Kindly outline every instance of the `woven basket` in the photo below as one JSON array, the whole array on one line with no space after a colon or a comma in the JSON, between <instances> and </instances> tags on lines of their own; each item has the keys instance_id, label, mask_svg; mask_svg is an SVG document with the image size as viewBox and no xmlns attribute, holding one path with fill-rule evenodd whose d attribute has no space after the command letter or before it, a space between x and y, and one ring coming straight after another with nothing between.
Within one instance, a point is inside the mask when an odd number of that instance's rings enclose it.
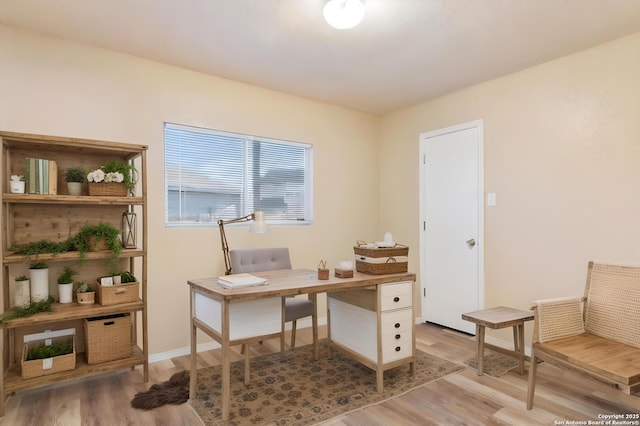
<instances>
[{"instance_id":1,"label":"woven basket","mask_svg":"<svg viewBox=\"0 0 640 426\"><path fill-rule=\"evenodd\" d=\"M127 189L124 183L111 182L107 183L101 182L102 183L88 182L89 194L91 196L114 196L121 197L127 195Z\"/></svg>"},{"instance_id":2,"label":"woven basket","mask_svg":"<svg viewBox=\"0 0 640 426\"><path fill-rule=\"evenodd\" d=\"M356 256L356 271L371 274L384 274L403 273L408 271L408 261L399 261L394 257L404 257L408 256L409 246L397 245L395 247L385 248L367 248L360 246L354 246L354 253ZM385 259L385 262L367 262L362 259L359 260L358 257L363 257L379 259Z\"/></svg>"},{"instance_id":3,"label":"woven basket","mask_svg":"<svg viewBox=\"0 0 640 426\"><path fill-rule=\"evenodd\" d=\"M359 246L354 246L354 253L357 255L376 258L385 257L404 256L408 256L409 247L402 245L396 245L395 247L389 248L367 248Z\"/></svg>"},{"instance_id":4,"label":"woven basket","mask_svg":"<svg viewBox=\"0 0 640 426\"><path fill-rule=\"evenodd\" d=\"M408 271L408 262L398 262L393 258L389 258L386 263L369 263L356 260L356 271L369 274L384 274L403 273Z\"/></svg>"},{"instance_id":5,"label":"woven basket","mask_svg":"<svg viewBox=\"0 0 640 426\"><path fill-rule=\"evenodd\" d=\"M104 305L111 305L123 303L136 302L139 297L139 282L135 282L108 286L102 286L98 280L96 295L96 298L99 304Z\"/></svg>"},{"instance_id":6,"label":"woven basket","mask_svg":"<svg viewBox=\"0 0 640 426\"><path fill-rule=\"evenodd\" d=\"M71 341L73 345L73 353L51 358L47 363L51 362L50 367L44 369L45 360L41 359L31 360L27 361L26 359L29 351L32 347L36 347L44 343L44 340L39 340L28 342L24 344L21 362L21 370L22 378L30 378L53 374L64 371L74 370L76 362L76 345L75 336L65 336L52 338L52 343L62 343Z\"/></svg>"},{"instance_id":7,"label":"woven basket","mask_svg":"<svg viewBox=\"0 0 640 426\"><path fill-rule=\"evenodd\" d=\"M131 339L131 319L129 314L120 314L105 317L89 318L84 320L84 327L86 342L86 355L88 364L94 364L114 360L130 357L132 348Z\"/></svg>"}]
</instances>

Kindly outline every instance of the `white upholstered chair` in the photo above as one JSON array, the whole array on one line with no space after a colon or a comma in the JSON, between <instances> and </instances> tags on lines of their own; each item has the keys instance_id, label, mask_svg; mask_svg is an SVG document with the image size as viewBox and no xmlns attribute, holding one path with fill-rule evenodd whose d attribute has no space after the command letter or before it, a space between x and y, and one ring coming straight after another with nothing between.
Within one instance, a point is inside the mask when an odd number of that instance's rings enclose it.
<instances>
[{"instance_id":1,"label":"white upholstered chair","mask_svg":"<svg viewBox=\"0 0 640 426\"><path fill-rule=\"evenodd\" d=\"M274 270L291 269L291 262L288 248L256 248L254 249L237 249L229 251L232 273L248 273ZM284 335L285 323L292 322L291 337L291 347L295 347L295 341L297 320L302 318L315 316L315 306L313 302L307 299L296 297L284 297L283 302L285 305L285 315L283 320L282 329ZM317 321L313 317L313 334L317 337Z\"/></svg>"}]
</instances>

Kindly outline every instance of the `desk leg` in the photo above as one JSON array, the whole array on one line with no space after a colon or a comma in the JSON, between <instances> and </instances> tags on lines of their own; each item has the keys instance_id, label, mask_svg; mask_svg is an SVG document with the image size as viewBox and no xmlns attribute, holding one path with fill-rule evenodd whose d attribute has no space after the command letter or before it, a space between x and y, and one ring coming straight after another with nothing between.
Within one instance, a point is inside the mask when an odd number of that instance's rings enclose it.
<instances>
[{"instance_id":1,"label":"desk leg","mask_svg":"<svg viewBox=\"0 0 640 426\"><path fill-rule=\"evenodd\" d=\"M514 331L514 343L515 349L517 353L519 364L519 374L522 375L524 374L524 361L525 357L524 350L524 324L523 322L513 327Z\"/></svg>"},{"instance_id":2,"label":"desk leg","mask_svg":"<svg viewBox=\"0 0 640 426\"><path fill-rule=\"evenodd\" d=\"M314 351L314 360L318 361L319 357L318 331L317 308L317 293L310 293L308 296L313 303L313 310L314 308L312 319L312 328Z\"/></svg>"},{"instance_id":3,"label":"desk leg","mask_svg":"<svg viewBox=\"0 0 640 426\"><path fill-rule=\"evenodd\" d=\"M221 368L222 402L221 400L222 416L222 420L225 421L229 419L230 415L230 358L229 353L230 331L229 322L230 318L229 311L229 300L224 300L222 304L222 336L221 349L222 353Z\"/></svg>"},{"instance_id":4,"label":"desk leg","mask_svg":"<svg viewBox=\"0 0 640 426\"><path fill-rule=\"evenodd\" d=\"M191 330L190 343L190 376L189 399L194 399L196 396L197 374L197 328L194 322L194 305L195 293L191 291L191 305L190 326Z\"/></svg>"},{"instance_id":5,"label":"desk leg","mask_svg":"<svg viewBox=\"0 0 640 426\"><path fill-rule=\"evenodd\" d=\"M477 346L478 344L477 350L476 361L477 369L477 373L479 376L483 375L484 363L484 352L485 330L485 326L476 323L476 330Z\"/></svg>"}]
</instances>

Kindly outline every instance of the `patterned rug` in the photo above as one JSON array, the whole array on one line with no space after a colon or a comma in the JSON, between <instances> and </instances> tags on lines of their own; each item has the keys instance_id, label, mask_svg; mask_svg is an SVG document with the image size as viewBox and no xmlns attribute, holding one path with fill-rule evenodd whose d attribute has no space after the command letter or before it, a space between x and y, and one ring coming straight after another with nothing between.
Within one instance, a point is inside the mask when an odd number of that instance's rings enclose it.
<instances>
[{"instance_id":1,"label":"patterned rug","mask_svg":"<svg viewBox=\"0 0 640 426\"><path fill-rule=\"evenodd\" d=\"M484 373L495 377L499 377L518 367L518 363L517 358L488 349L484 349ZM465 364L472 368L477 370L476 360L475 356L465 361Z\"/></svg>"},{"instance_id":2,"label":"patterned rug","mask_svg":"<svg viewBox=\"0 0 640 426\"><path fill-rule=\"evenodd\" d=\"M463 366L432 356L418 350L415 375L410 376L408 364L384 372L384 393L376 393L376 373L353 359L335 352L332 360L328 360L326 339L320 341L321 355L319 361L312 361L312 344L288 350L283 354L277 353L251 358L251 383L247 387L243 383L243 361L237 361L231 364L231 396L230 421L221 421L221 387L220 366L213 366L198 370L198 385L196 398L190 403L205 425L219 425L230 426L259 424L280 425L310 425L403 394L417 387L463 369Z\"/></svg>"}]
</instances>

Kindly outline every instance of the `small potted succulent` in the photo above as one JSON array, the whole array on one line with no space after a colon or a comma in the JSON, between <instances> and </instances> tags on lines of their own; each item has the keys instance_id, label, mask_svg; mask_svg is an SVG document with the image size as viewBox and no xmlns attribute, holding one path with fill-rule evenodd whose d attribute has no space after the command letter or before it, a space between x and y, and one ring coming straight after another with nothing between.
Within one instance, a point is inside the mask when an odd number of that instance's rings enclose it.
<instances>
[{"instance_id":1,"label":"small potted succulent","mask_svg":"<svg viewBox=\"0 0 640 426\"><path fill-rule=\"evenodd\" d=\"M25 185L24 176L22 175L11 175L10 186L10 192L13 193L25 193Z\"/></svg>"},{"instance_id":2,"label":"small potted succulent","mask_svg":"<svg viewBox=\"0 0 640 426\"><path fill-rule=\"evenodd\" d=\"M82 191L82 184L85 180L85 178L87 171L80 167L71 167L65 170L65 179L67 183L67 188L70 195L81 195Z\"/></svg>"},{"instance_id":3,"label":"small potted succulent","mask_svg":"<svg viewBox=\"0 0 640 426\"><path fill-rule=\"evenodd\" d=\"M90 286L90 285L83 281L77 282L77 290L76 295L78 304L95 304L95 292Z\"/></svg>"}]
</instances>

